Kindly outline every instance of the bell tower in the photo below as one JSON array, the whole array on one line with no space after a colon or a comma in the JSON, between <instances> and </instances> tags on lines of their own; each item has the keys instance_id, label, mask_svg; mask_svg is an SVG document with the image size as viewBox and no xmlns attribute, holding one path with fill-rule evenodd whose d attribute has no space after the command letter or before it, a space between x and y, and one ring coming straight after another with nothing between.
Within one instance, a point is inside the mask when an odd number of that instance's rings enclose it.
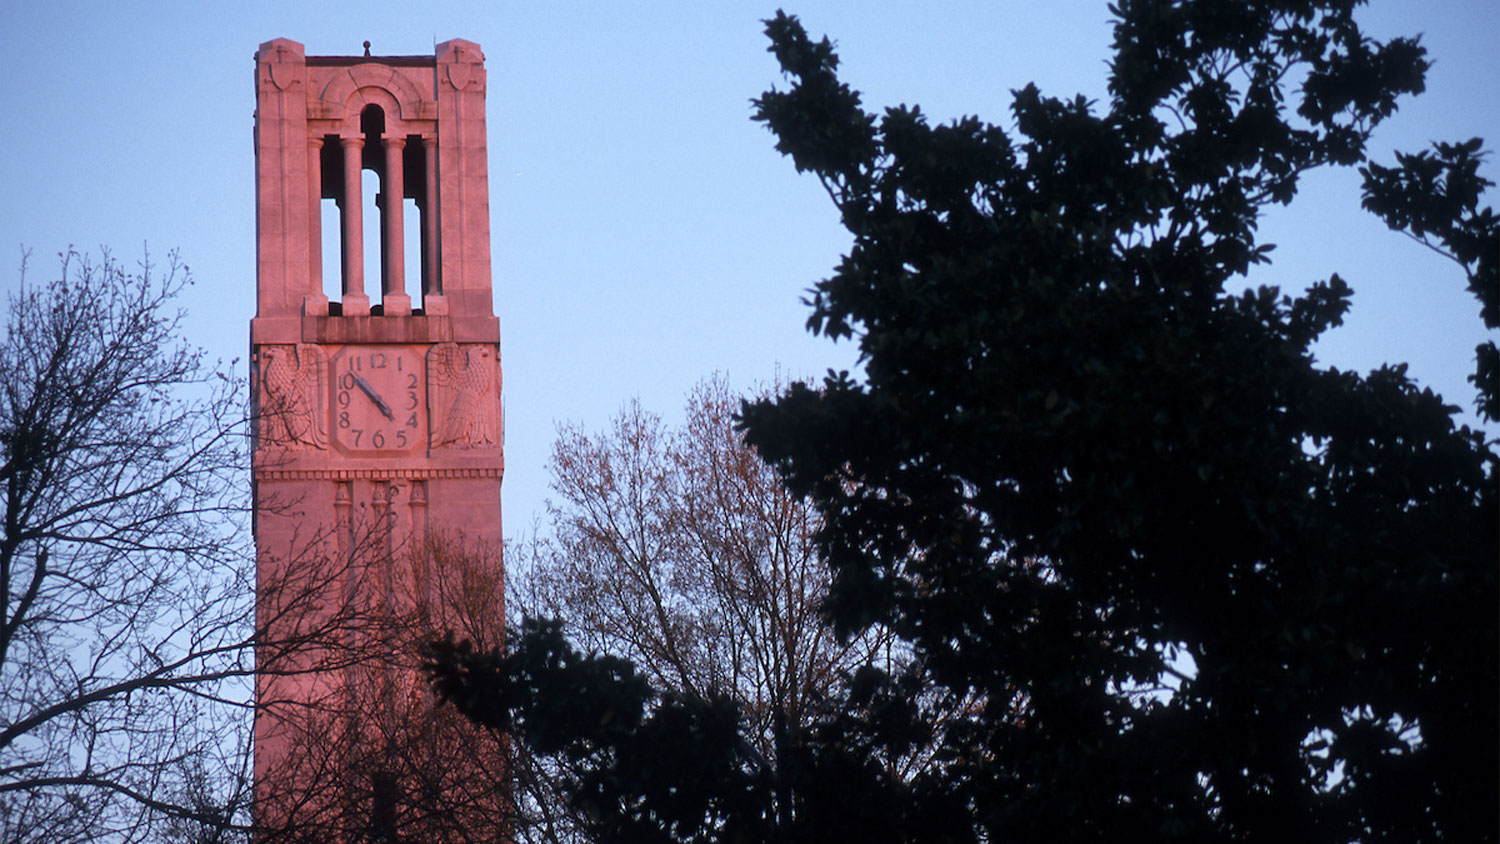
<instances>
[{"instance_id":1,"label":"bell tower","mask_svg":"<svg viewBox=\"0 0 1500 844\"><path fill-rule=\"evenodd\" d=\"M256 817L266 838L497 840L503 753L460 734L431 703L417 673L420 642L446 631L495 644L503 621L500 492L504 464L499 325L492 308L483 52L476 43L451 39L424 56L360 56L307 56L298 42L278 38L260 45L255 57L255 126L257 309L250 331L256 439L252 458L258 630L255 737Z\"/></svg>"}]
</instances>

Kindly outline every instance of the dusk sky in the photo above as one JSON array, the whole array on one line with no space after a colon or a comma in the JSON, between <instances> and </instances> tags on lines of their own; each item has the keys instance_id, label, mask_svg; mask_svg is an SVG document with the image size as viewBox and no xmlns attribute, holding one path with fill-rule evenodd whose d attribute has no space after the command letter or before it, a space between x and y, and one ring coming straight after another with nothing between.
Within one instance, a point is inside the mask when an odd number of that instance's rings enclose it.
<instances>
[{"instance_id":1,"label":"dusk sky","mask_svg":"<svg viewBox=\"0 0 1500 844\"><path fill-rule=\"evenodd\" d=\"M181 303L189 311L189 339L244 371L254 299L253 55L259 43L281 36L304 42L309 55L355 55L369 39L376 55L431 54L436 42L459 37L480 43L486 53L495 307L501 321L507 431L506 534L528 529L546 494L546 463L558 422L598 429L632 396L674 421L692 384L718 371L738 390L782 375L804 377L855 365L854 348L809 336L801 296L833 267L850 242L815 178L799 176L763 127L751 122L749 99L781 81L760 24L777 6L742 2L618 3L320 3L12 2L0 6L0 197L0 286L16 289L22 247L31 249L30 284L54 280L57 251L110 249L126 262L178 249L198 281ZM1011 129L1010 91L1035 80L1045 94L1104 99L1109 26L1105 2L821 2L785 6L813 32L836 40L843 79L862 92L868 109L915 102L937 122L972 113ZM1473 349L1485 334L1459 268L1384 226L1358 207L1358 174L1348 171L1310 177L1292 208L1265 218L1260 231L1278 249L1250 281L1296 290L1338 271L1356 291L1353 312L1317 349L1326 364L1365 371L1383 362L1409 361L1415 378L1469 411ZM1420 32L1434 62L1426 95L1407 101L1374 139L1376 160L1438 140L1500 139L1499 3L1494 0L1404 0L1365 10L1374 37Z\"/></svg>"}]
</instances>

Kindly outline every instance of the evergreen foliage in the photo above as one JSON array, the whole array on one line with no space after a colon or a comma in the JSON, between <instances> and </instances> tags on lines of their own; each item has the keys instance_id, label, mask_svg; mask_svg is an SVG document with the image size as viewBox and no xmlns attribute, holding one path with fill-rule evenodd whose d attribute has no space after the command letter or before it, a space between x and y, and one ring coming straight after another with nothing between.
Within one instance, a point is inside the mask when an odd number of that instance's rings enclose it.
<instances>
[{"instance_id":1,"label":"evergreen foliage","mask_svg":"<svg viewBox=\"0 0 1500 844\"><path fill-rule=\"evenodd\" d=\"M1494 840L1497 779L1497 459L1481 433L1454 422L1457 411L1394 364L1363 375L1318 365L1310 345L1348 310L1352 289L1337 274L1293 294L1245 281L1272 251L1255 232L1264 208L1293 201L1301 174L1317 166L1362 166L1369 210L1460 263L1490 328L1496 328L1500 226L1481 200L1480 140L1441 144L1384 166L1365 159L1369 135L1403 95L1420 93L1428 61L1417 39L1370 40L1346 0L1119 0L1108 103L1054 99L1031 85L1014 92L1015 133L970 117L934 127L915 106L870 113L839 75L834 47L780 12L766 28L790 87L761 96L754 108L798 169L821 179L855 242L838 268L811 291L810 331L858 343L863 367L743 408L745 437L824 518L817 542L833 573L825 614L841 636L884 626L911 649L897 671L858 670L808 729L785 729L774 767L745 753L723 768L737 740L712 724L723 703L635 695L627 708L576 720L574 738L598 758L597 773L575 792L611 840L1125 841L1144 840ZM439 687L475 717L534 736L523 710L553 682L533 671L524 691L477 695L543 641L560 654L567 644L534 626L505 659L447 646L434 652ZM1474 378L1482 415L1500 418L1495 344L1483 345ZM618 670L567 693L606 701L636 681ZM648 734L657 752L649 771L631 763L630 746ZM933 762L910 774L891 763L921 747Z\"/></svg>"}]
</instances>

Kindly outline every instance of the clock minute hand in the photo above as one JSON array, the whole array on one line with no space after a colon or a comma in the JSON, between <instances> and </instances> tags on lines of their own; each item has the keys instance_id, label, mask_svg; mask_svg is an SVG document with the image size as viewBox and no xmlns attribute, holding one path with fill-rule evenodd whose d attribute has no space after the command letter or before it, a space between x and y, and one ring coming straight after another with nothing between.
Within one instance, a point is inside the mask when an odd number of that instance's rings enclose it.
<instances>
[{"instance_id":1,"label":"clock minute hand","mask_svg":"<svg viewBox=\"0 0 1500 844\"><path fill-rule=\"evenodd\" d=\"M389 420L394 420L394 413L388 405L369 383L358 374L354 374L354 380L357 385L375 404L383 415Z\"/></svg>"}]
</instances>

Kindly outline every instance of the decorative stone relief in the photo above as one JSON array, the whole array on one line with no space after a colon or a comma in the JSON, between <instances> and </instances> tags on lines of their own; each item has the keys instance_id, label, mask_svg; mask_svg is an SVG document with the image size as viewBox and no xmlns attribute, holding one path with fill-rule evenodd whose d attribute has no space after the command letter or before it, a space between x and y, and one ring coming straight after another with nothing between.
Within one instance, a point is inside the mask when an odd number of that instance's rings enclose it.
<instances>
[{"instance_id":1,"label":"decorative stone relief","mask_svg":"<svg viewBox=\"0 0 1500 844\"><path fill-rule=\"evenodd\" d=\"M427 356L429 407L431 415L430 440L432 448L488 448L501 446L501 429L500 374L495 347L488 344L459 344L448 342L431 347Z\"/></svg>"},{"instance_id":2,"label":"decorative stone relief","mask_svg":"<svg viewBox=\"0 0 1500 844\"><path fill-rule=\"evenodd\" d=\"M324 387L327 364L324 350L312 344L263 346L260 350L259 369L263 395L260 411L261 433L266 443L294 449L327 449L327 421L324 403Z\"/></svg>"},{"instance_id":3,"label":"decorative stone relief","mask_svg":"<svg viewBox=\"0 0 1500 844\"><path fill-rule=\"evenodd\" d=\"M485 87L485 70L483 66L483 56L476 47L471 48L457 43L452 50L453 62L444 62L446 70L445 74L446 80L455 90L462 91L471 86L482 92Z\"/></svg>"},{"instance_id":4,"label":"decorative stone relief","mask_svg":"<svg viewBox=\"0 0 1500 844\"><path fill-rule=\"evenodd\" d=\"M297 77L301 64L290 61L287 57L288 50L282 45L278 45L275 49L275 60L267 64L270 80L279 90L286 91L299 81Z\"/></svg>"}]
</instances>

